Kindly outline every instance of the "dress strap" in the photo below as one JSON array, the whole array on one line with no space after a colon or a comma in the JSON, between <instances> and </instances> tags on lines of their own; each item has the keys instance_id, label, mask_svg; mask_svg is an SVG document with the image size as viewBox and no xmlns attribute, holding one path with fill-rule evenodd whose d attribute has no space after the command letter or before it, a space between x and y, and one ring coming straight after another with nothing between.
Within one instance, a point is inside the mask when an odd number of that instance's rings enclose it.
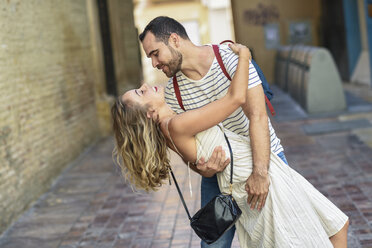
<instances>
[{"instance_id":1,"label":"dress strap","mask_svg":"<svg viewBox=\"0 0 372 248\"><path fill-rule=\"evenodd\" d=\"M178 154L179 155L183 158L182 154L179 152L173 141L169 131L168 125L170 121L172 118L169 118L166 122L166 128L168 136L172 144L175 149L175 150Z\"/></svg>"},{"instance_id":2,"label":"dress strap","mask_svg":"<svg viewBox=\"0 0 372 248\"><path fill-rule=\"evenodd\" d=\"M166 126L167 133L172 144L175 150L179 156L184 159L184 158L180 152L178 150L176 146L173 141L169 131L169 126L168 128L169 123L172 118L169 118L166 122L165 124ZM192 197L192 190L191 181L190 168L189 161L187 161L188 173L189 189L191 197Z\"/></svg>"}]
</instances>

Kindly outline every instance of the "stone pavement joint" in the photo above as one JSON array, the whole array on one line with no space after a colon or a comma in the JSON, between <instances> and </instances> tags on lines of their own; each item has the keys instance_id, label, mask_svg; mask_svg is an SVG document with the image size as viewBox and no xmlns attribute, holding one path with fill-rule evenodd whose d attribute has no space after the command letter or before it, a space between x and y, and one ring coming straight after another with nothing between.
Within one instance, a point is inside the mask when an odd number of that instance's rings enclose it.
<instances>
[{"instance_id":1,"label":"stone pavement joint","mask_svg":"<svg viewBox=\"0 0 372 248\"><path fill-rule=\"evenodd\" d=\"M73 166L60 175L52 189L43 196L0 237L0 248L81 248L85 247L106 248L139 248L200 247L200 241L189 226L187 216L179 199L175 186L166 184L154 193L134 192L127 182L121 177L120 172L113 164L111 154L114 142L112 136L100 141ZM348 235L348 248L372 248L372 127L341 130L337 132L309 135L303 130L303 126L364 119L372 124L372 112L360 112L350 111L339 114L319 117L309 116L285 93L276 90L273 104L278 115L271 120L284 147L289 165L299 172L349 216L351 223ZM193 192L191 197L188 188L187 168L179 157L171 152L171 159L173 168L191 213L195 213L200 207L200 176L194 173L190 174ZM372 102L372 91L346 85L345 89L355 95L362 96L365 101ZM239 247L237 237L234 238L233 248Z\"/></svg>"},{"instance_id":2,"label":"stone pavement joint","mask_svg":"<svg viewBox=\"0 0 372 248\"><path fill-rule=\"evenodd\" d=\"M350 130L363 128L372 127L372 123L371 123L366 119L353 119L355 120L339 121L334 121L318 123L315 123L304 125L303 126L304 133L309 135L320 134L325 134L335 132L346 131L350 131Z\"/></svg>"}]
</instances>

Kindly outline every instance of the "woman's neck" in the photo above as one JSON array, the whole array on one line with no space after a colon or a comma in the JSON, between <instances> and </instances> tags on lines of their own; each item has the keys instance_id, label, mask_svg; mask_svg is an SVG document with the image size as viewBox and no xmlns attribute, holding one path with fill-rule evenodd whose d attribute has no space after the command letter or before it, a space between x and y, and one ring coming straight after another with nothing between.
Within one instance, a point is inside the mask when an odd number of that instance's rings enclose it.
<instances>
[{"instance_id":1,"label":"woman's neck","mask_svg":"<svg viewBox=\"0 0 372 248\"><path fill-rule=\"evenodd\" d=\"M166 104L166 107L159 109L159 122L161 131L165 137L166 139L167 146L174 151L178 152L178 151L173 142L172 139L169 129L168 125L171 119L177 114Z\"/></svg>"},{"instance_id":2,"label":"woman's neck","mask_svg":"<svg viewBox=\"0 0 372 248\"><path fill-rule=\"evenodd\" d=\"M163 107L158 110L158 120L161 125L162 125L171 118L177 114L168 106L170 105L164 104Z\"/></svg>"}]
</instances>

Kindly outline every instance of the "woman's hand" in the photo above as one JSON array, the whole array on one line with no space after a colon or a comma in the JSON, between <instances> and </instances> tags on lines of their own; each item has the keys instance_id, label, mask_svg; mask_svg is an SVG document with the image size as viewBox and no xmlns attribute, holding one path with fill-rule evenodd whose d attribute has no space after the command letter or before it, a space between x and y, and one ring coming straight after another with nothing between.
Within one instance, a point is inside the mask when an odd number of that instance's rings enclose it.
<instances>
[{"instance_id":1,"label":"woman's hand","mask_svg":"<svg viewBox=\"0 0 372 248\"><path fill-rule=\"evenodd\" d=\"M235 43L231 44L229 44L229 46L234 53L240 56L247 56L248 60L250 60L252 59L250 49L245 46L241 44Z\"/></svg>"}]
</instances>

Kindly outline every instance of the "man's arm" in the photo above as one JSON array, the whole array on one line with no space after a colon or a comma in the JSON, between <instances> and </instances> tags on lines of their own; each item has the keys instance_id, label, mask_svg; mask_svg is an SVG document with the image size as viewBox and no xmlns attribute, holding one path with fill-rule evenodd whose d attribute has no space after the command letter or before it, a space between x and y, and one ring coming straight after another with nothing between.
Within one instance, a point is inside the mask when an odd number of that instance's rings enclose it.
<instances>
[{"instance_id":1,"label":"man's arm","mask_svg":"<svg viewBox=\"0 0 372 248\"><path fill-rule=\"evenodd\" d=\"M268 118L266 110L263 88L259 85L247 90L247 97L246 102L243 106L243 110L249 120L249 134L251 142L251 146L253 159L253 168L252 173L248 178L246 182L246 190L248 193L248 203L251 207L251 210L255 208L257 203L257 209L261 210L265 203L269 188L270 181L269 180L268 170L270 158L270 142L268 122Z\"/></svg>"},{"instance_id":2,"label":"man's arm","mask_svg":"<svg viewBox=\"0 0 372 248\"><path fill-rule=\"evenodd\" d=\"M268 117L266 111L265 99L263 89L261 85L261 80L253 64L249 67L249 81L245 104L242 107L245 114L249 120L249 134L251 142L251 147L253 159L253 169L252 173L248 178L246 184L246 190L248 194L248 203L253 209L258 201L257 207L260 211L264 205L268 193L269 185L268 169L270 157L270 140L268 124ZM235 57L234 59L235 54L231 53L225 49L221 50L225 53L220 56L227 56L223 61L229 75L234 75L236 67L234 65Z\"/></svg>"}]
</instances>

